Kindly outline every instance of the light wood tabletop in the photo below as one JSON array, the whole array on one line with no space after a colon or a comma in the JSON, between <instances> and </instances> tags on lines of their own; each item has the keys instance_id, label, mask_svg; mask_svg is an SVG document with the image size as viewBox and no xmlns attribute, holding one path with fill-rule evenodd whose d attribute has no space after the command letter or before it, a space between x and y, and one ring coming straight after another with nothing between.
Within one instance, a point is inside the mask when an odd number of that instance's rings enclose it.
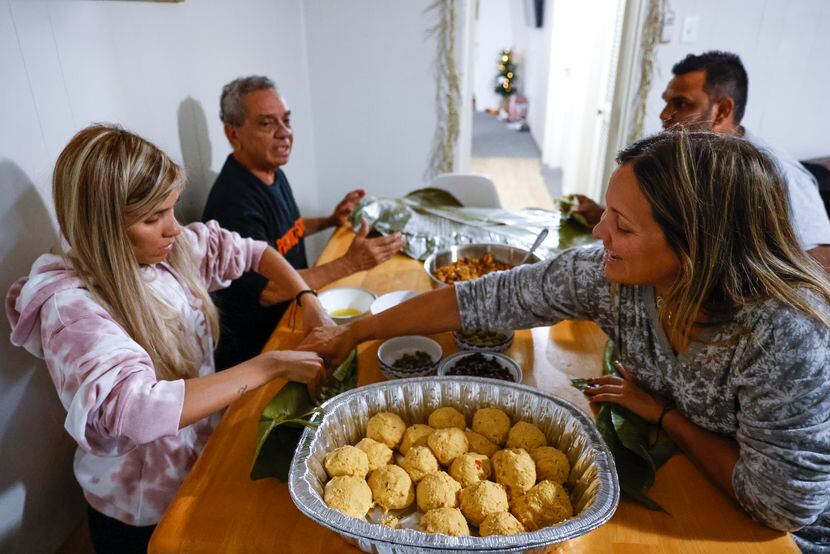
<instances>
[{"instance_id":1,"label":"light wood tabletop","mask_svg":"<svg viewBox=\"0 0 830 554\"><path fill-rule=\"evenodd\" d=\"M257 437L257 424L261 410L285 382L280 379L258 389L231 405L154 533L148 550L153 553L194 552L271 552L309 554L359 551L338 535L306 518L293 504L286 484L275 479L249 480L249 474ZM576 553L762 553L799 552L790 536L764 527L751 520L734 501L716 489L685 455L675 455L659 471L650 495L672 515L654 512L623 499L611 521L585 536L549 548L549 552ZM594 323L565 321L552 327L517 332L512 348L506 352L523 366L524 383L561 396L590 413L588 402L570 384L570 378L600 375L605 335ZM396 290L429 290L430 286L421 264L400 254L378 267L343 279L332 286L363 286L379 295ZM377 340L359 345L359 386L383 380L376 361ZM290 328L285 317L267 344L266 349L292 348L303 336ZM335 233L321 257L321 263L341 256L354 235L343 227ZM436 336L447 354L456 350L448 333Z\"/></svg>"}]
</instances>

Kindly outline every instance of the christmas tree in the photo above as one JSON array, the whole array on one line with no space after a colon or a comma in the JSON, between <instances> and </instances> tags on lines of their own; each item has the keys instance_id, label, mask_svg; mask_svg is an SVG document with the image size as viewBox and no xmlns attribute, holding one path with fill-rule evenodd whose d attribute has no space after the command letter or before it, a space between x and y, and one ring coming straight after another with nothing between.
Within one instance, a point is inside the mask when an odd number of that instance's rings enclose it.
<instances>
[{"instance_id":1,"label":"christmas tree","mask_svg":"<svg viewBox=\"0 0 830 554\"><path fill-rule=\"evenodd\" d=\"M498 65L499 74L496 77L496 83L495 92L506 98L515 93L515 89L513 85L515 78L515 66L513 60L513 55L510 49L504 49L501 53Z\"/></svg>"}]
</instances>

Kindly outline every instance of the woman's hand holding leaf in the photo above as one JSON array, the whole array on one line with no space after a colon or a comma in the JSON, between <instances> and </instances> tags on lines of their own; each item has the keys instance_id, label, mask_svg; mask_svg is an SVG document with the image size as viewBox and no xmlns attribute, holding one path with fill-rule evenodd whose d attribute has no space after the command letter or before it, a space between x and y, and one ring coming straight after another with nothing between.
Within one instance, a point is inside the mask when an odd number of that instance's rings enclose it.
<instances>
[{"instance_id":1,"label":"woman's hand holding leaf","mask_svg":"<svg viewBox=\"0 0 830 554\"><path fill-rule=\"evenodd\" d=\"M615 366L621 376L605 375L601 377L589 379L583 392L590 397L591 402L603 403L607 402L623 406L652 424L657 422L663 409L665 403L661 398L651 394L638 386L621 363L617 362Z\"/></svg>"},{"instance_id":2,"label":"woman's hand holding leaf","mask_svg":"<svg viewBox=\"0 0 830 554\"><path fill-rule=\"evenodd\" d=\"M328 372L321 357L314 352L302 351L270 351L263 354L274 364L276 375L290 381L306 384L312 397L315 398L319 395L322 384L328 377Z\"/></svg>"}]
</instances>

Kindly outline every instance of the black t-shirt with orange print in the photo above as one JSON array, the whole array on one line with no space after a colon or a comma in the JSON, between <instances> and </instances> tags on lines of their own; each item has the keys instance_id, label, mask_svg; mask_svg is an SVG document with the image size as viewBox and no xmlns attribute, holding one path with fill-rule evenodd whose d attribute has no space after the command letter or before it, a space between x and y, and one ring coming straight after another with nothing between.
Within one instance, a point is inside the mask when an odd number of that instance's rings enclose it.
<instances>
[{"instance_id":1,"label":"black t-shirt with orange print","mask_svg":"<svg viewBox=\"0 0 830 554\"><path fill-rule=\"evenodd\" d=\"M267 185L236 160L233 155L229 155L209 194L202 221L217 220L221 227L238 233L242 236L265 241L280 252L297 269L307 269L303 223L286 176L281 169L277 169L274 184ZM266 307L259 306L259 297L268 280L254 272L248 272L226 289L212 293L220 312L221 334L215 356L217 371L250 359L259 354L289 303Z\"/></svg>"}]
</instances>

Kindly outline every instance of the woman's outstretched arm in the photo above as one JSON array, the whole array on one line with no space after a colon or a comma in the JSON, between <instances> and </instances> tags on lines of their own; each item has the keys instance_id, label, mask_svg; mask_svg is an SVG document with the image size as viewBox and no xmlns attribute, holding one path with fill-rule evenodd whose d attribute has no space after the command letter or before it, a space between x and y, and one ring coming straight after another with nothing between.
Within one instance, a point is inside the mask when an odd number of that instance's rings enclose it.
<instances>
[{"instance_id":1,"label":"woman's outstretched arm","mask_svg":"<svg viewBox=\"0 0 830 554\"><path fill-rule=\"evenodd\" d=\"M399 305L373 316L359 319L348 325L329 327L318 327L300 344L299 349L313 351L336 364L343 360L356 345L367 340L378 339L410 334L432 334L461 328L461 320L454 286L448 286L422 294Z\"/></svg>"}]
</instances>

